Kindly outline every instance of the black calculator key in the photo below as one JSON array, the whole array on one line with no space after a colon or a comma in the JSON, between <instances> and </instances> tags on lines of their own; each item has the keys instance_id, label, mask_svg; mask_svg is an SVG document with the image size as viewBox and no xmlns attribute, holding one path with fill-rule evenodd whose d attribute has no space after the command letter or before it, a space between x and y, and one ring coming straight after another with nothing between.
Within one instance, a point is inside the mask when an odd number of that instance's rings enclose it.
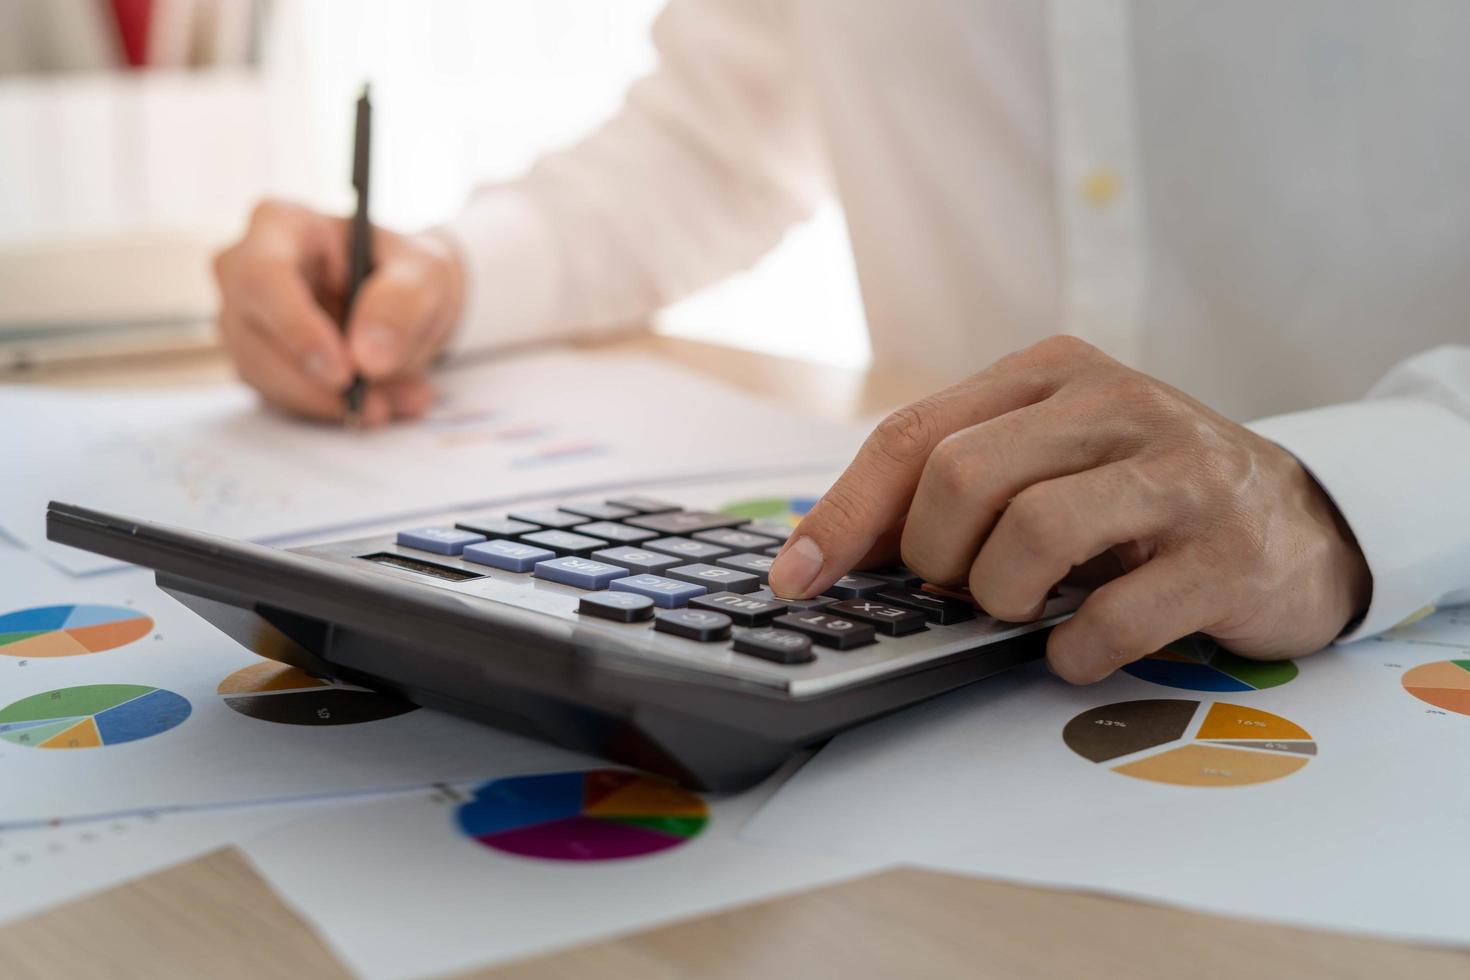
<instances>
[{"instance_id":1,"label":"black calculator key","mask_svg":"<svg viewBox=\"0 0 1470 980\"><path fill-rule=\"evenodd\" d=\"M703 511L677 511L668 513L636 516L627 519L626 523L672 536L688 536L702 531L735 526L746 522L745 518L734 515Z\"/></svg>"},{"instance_id":2,"label":"black calculator key","mask_svg":"<svg viewBox=\"0 0 1470 980\"><path fill-rule=\"evenodd\" d=\"M752 592L761 587L760 579L755 575L733 569L702 563L696 563L672 567L663 573L666 577L704 586L712 590L720 590L738 593Z\"/></svg>"},{"instance_id":3,"label":"black calculator key","mask_svg":"<svg viewBox=\"0 0 1470 980\"><path fill-rule=\"evenodd\" d=\"M811 649L812 643L810 638L800 633L778 629L756 629L743 631L734 638L733 649L737 652L754 656L783 665L797 665L812 662L817 658Z\"/></svg>"},{"instance_id":4,"label":"black calculator key","mask_svg":"<svg viewBox=\"0 0 1470 980\"><path fill-rule=\"evenodd\" d=\"M893 636L903 636L926 629L924 614L914 609L875 601L871 599L852 599L835 603L825 610L834 614L872 624L879 632Z\"/></svg>"},{"instance_id":5,"label":"black calculator key","mask_svg":"<svg viewBox=\"0 0 1470 980\"><path fill-rule=\"evenodd\" d=\"M770 556L751 553L745 553L722 557L715 561L720 566L750 573L756 575L763 585L767 583L769 571L774 559Z\"/></svg>"},{"instance_id":6,"label":"black calculator key","mask_svg":"<svg viewBox=\"0 0 1470 980\"><path fill-rule=\"evenodd\" d=\"M689 607L721 612L730 616L737 625L748 627L763 626L779 615L787 611L787 605L779 600L762 598L725 591L699 597L689 600Z\"/></svg>"},{"instance_id":7,"label":"black calculator key","mask_svg":"<svg viewBox=\"0 0 1470 980\"><path fill-rule=\"evenodd\" d=\"M703 642L719 641L728 638L733 620L723 613L694 609L676 609L658 613L654 625L655 630Z\"/></svg>"},{"instance_id":8,"label":"black calculator key","mask_svg":"<svg viewBox=\"0 0 1470 980\"><path fill-rule=\"evenodd\" d=\"M635 622L652 618L655 603L647 597L628 592L609 592L597 592L581 597L578 608L578 612L620 622Z\"/></svg>"},{"instance_id":9,"label":"black calculator key","mask_svg":"<svg viewBox=\"0 0 1470 980\"><path fill-rule=\"evenodd\" d=\"M769 548L763 549L763 554L773 557L777 556L785 545L777 545Z\"/></svg>"},{"instance_id":10,"label":"black calculator key","mask_svg":"<svg viewBox=\"0 0 1470 980\"><path fill-rule=\"evenodd\" d=\"M774 521L755 521L740 526L740 530L772 538L781 542L786 541L794 530L793 526L785 523Z\"/></svg>"},{"instance_id":11,"label":"black calculator key","mask_svg":"<svg viewBox=\"0 0 1470 980\"><path fill-rule=\"evenodd\" d=\"M867 596L889 587L889 583L861 574L849 574L841 577L825 590L826 595L839 599L849 599Z\"/></svg>"},{"instance_id":12,"label":"black calculator key","mask_svg":"<svg viewBox=\"0 0 1470 980\"><path fill-rule=\"evenodd\" d=\"M643 542L642 546L647 549L694 561L707 561L728 555L729 549L687 538L673 537L664 537Z\"/></svg>"},{"instance_id":13,"label":"black calculator key","mask_svg":"<svg viewBox=\"0 0 1470 980\"><path fill-rule=\"evenodd\" d=\"M929 622L939 625L947 625L970 620L976 617L975 609L970 605L955 599L934 595L917 589L901 588L889 588L874 594L873 598L879 601L908 607L922 612Z\"/></svg>"},{"instance_id":14,"label":"black calculator key","mask_svg":"<svg viewBox=\"0 0 1470 980\"><path fill-rule=\"evenodd\" d=\"M657 574L669 567L680 563L683 559L631 547L621 546L594 552L591 557L598 560L621 566L636 574Z\"/></svg>"},{"instance_id":15,"label":"black calculator key","mask_svg":"<svg viewBox=\"0 0 1470 980\"><path fill-rule=\"evenodd\" d=\"M691 535L695 539L726 547L736 551L745 552L753 551L776 543L776 539L731 528L720 528L715 530L697 532Z\"/></svg>"},{"instance_id":16,"label":"black calculator key","mask_svg":"<svg viewBox=\"0 0 1470 980\"><path fill-rule=\"evenodd\" d=\"M607 500L606 504L630 510L639 514L654 514L682 510L680 505L640 495L633 495Z\"/></svg>"},{"instance_id":17,"label":"black calculator key","mask_svg":"<svg viewBox=\"0 0 1470 980\"><path fill-rule=\"evenodd\" d=\"M541 526L503 517L485 517L481 518L470 518L456 522L455 527L484 535L491 539L503 539L514 538L522 534L541 530Z\"/></svg>"},{"instance_id":18,"label":"black calculator key","mask_svg":"<svg viewBox=\"0 0 1470 980\"><path fill-rule=\"evenodd\" d=\"M535 508L516 511L509 514L510 519L536 524L544 528L563 529L587 523L589 518L553 508Z\"/></svg>"},{"instance_id":19,"label":"black calculator key","mask_svg":"<svg viewBox=\"0 0 1470 980\"><path fill-rule=\"evenodd\" d=\"M790 599L776 596L767 586L748 594L754 597L772 599L786 604L790 610L798 611L821 608L834 604L837 600L827 596L817 596L806 599Z\"/></svg>"},{"instance_id":20,"label":"black calculator key","mask_svg":"<svg viewBox=\"0 0 1470 980\"><path fill-rule=\"evenodd\" d=\"M609 543L604 540L562 530L545 530L524 535L519 539L525 543L532 544L552 550L559 557L569 556L588 557L594 551L608 547Z\"/></svg>"},{"instance_id":21,"label":"black calculator key","mask_svg":"<svg viewBox=\"0 0 1470 980\"><path fill-rule=\"evenodd\" d=\"M863 570L862 575L878 579L895 586L916 588L922 584L923 579L906 566L899 565L873 570Z\"/></svg>"},{"instance_id":22,"label":"black calculator key","mask_svg":"<svg viewBox=\"0 0 1470 980\"><path fill-rule=\"evenodd\" d=\"M657 536L655 532L608 521L597 521L576 527L576 533L594 536L625 544L636 544Z\"/></svg>"},{"instance_id":23,"label":"black calculator key","mask_svg":"<svg viewBox=\"0 0 1470 980\"><path fill-rule=\"evenodd\" d=\"M778 628L792 630L806 634L817 644L841 650L845 650L873 643L876 638L874 626L836 617L824 610L789 613L778 617L771 624Z\"/></svg>"},{"instance_id":24,"label":"black calculator key","mask_svg":"<svg viewBox=\"0 0 1470 980\"><path fill-rule=\"evenodd\" d=\"M559 505L559 509L571 514L578 515L594 520L605 521L619 520L641 513L638 510L609 503L582 502L580 503Z\"/></svg>"}]
</instances>

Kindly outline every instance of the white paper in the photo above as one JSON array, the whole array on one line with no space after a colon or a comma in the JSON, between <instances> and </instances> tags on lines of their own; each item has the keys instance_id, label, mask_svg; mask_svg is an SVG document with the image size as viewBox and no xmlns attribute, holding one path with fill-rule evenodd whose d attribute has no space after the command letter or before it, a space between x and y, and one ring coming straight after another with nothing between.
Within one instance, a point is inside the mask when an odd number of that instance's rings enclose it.
<instances>
[{"instance_id":1,"label":"white paper","mask_svg":"<svg viewBox=\"0 0 1470 980\"><path fill-rule=\"evenodd\" d=\"M360 433L284 419L258 406L250 391L235 385L156 392L101 393L27 388L0 389L0 452L9 462L0 489L0 523L12 536L74 573L120 567L113 560L44 540L46 502L56 500L268 544L331 532L340 537L372 523L412 521L445 510L469 511L536 497L694 476L796 465L840 465L852 456L863 430L804 417L644 356L555 352L522 357L435 375L445 394L434 411L420 422Z\"/></svg>"},{"instance_id":2,"label":"white paper","mask_svg":"<svg viewBox=\"0 0 1470 980\"><path fill-rule=\"evenodd\" d=\"M1470 846L1465 845L1470 819L1470 716L1435 708L1406 692L1401 678L1416 665L1470 655L1470 616L1448 611L1390 636L1303 658L1296 679L1264 690L1215 695L1166 687L1122 674L1094 687L1072 688L1032 665L839 737L790 782L746 828L747 839L1062 887L1095 890L1267 921L1457 944L1470 943ZM1308 730L1318 750L1296 773L1252 785L1185 786L1131 778L1078 755L1062 741L1063 726L1087 709L1142 698L1229 702L1274 713Z\"/></svg>"},{"instance_id":3,"label":"white paper","mask_svg":"<svg viewBox=\"0 0 1470 980\"><path fill-rule=\"evenodd\" d=\"M138 815L61 823L40 828L0 831L0 923L25 917L166 868L263 833L340 802L224 808L192 812L153 811Z\"/></svg>"},{"instance_id":4,"label":"white paper","mask_svg":"<svg viewBox=\"0 0 1470 980\"><path fill-rule=\"evenodd\" d=\"M91 654L32 658L5 653L22 645L0 646L0 710L26 697L76 686L130 683L162 689L186 698L191 710L184 722L146 738L89 748L47 749L0 739L0 829L12 829L40 821L171 807L306 798L342 793L422 786L439 781L584 762L585 756L428 709L357 724L314 726L264 721L235 712L216 691L221 681L238 669L264 662L155 587L148 572L130 571L99 577L72 578L24 551L0 550L0 615L22 609L68 604L98 604L143 612L154 621L150 633L126 645Z\"/></svg>"},{"instance_id":5,"label":"white paper","mask_svg":"<svg viewBox=\"0 0 1470 980\"><path fill-rule=\"evenodd\" d=\"M772 783L710 804L711 817L704 831L681 846L648 856L602 861L556 861L505 854L483 846L457 829L455 810L475 793L473 786L364 805L346 813L303 821L245 844L243 849L265 879L306 919L353 970L369 980L435 975L501 962L833 882L876 870L872 862L797 852L741 840L736 831L770 791Z\"/></svg>"}]
</instances>

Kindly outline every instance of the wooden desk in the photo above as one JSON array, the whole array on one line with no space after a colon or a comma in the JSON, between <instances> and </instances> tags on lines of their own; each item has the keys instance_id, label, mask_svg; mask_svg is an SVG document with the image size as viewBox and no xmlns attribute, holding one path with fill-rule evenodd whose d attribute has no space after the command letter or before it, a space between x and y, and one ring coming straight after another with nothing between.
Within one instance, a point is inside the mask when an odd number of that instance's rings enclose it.
<instances>
[{"instance_id":1,"label":"wooden desk","mask_svg":"<svg viewBox=\"0 0 1470 980\"><path fill-rule=\"evenodd\" d=\"M687 977L890 976L1053 977L1367 977L1463 978L1470 975L1470 952L1414 947L1228 919L1113 899L912 870L896 870L471 975L542 980L595 976L609 980ZM0 929L0 975L6 979L66 977L344 977L347 972L299 918L285 907L234 848L227 849ZM745 388L830 416L861 417L920 396L934 387L933 382L831 370L669 338L639 337L617 343L613 349L651 351ZM217 356L192 356L140 365L55 369L0 380L74 384L172 384L228 377L229 369Z\"/></svg>"}]
</instances>

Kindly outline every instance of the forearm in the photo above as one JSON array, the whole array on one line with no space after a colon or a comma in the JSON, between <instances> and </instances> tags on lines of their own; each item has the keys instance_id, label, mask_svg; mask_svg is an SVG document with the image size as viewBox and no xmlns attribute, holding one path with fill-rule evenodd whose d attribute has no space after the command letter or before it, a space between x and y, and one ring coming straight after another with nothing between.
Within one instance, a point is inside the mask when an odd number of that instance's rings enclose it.
<instances>
[{"instance_id":1,"label":"forearm","mask_svg":"<svg viewBox=\"0 0 1470 980\"><path fill-rule=\"evenodd\" d=\"M754 261L776 243L786 228L810 213L824 182L798 75L789 58L778 9L748 0L677 0L660 17L653 34L661 57L657 72L633 85L619 114L576 147L545 157L522 180L481 188L445 230L457 242L466 270L465 313L457 344L462 347L604 331L642 322L664 305Z\"/></svg>"}]
</instances>

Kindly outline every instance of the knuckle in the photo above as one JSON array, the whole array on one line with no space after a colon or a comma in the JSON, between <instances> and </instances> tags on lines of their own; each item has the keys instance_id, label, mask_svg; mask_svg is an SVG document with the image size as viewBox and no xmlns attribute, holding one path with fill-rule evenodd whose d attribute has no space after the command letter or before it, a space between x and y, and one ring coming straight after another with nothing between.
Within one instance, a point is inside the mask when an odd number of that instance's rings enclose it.
<instances>
[{"instance_id":1,"label":"knuckle","mask_svg":"<svg viewBox=\"0 0 1470 980\"><path fill-rule=\"evenodd\" d=\"M935 442L934 407L930 399L923 399L893 412L878 424L871 441L872 447L893 462L909 465L925 458Z\"/></svg>"},{"instance_id":2,"label":"knuckle","mask_svg":"<svg viewBox=\"0 0 1470 980\"><path fill-rule=\"evenodd\" d=\"M1010 502L1002 519L1018 544L1026 551L1036 556L1052 558L1067 558L1070 552L1069 540L1055 492L1042 483L1024 489Z\"/></svg>"},{"instance_id":3,"label":"knuckle","mask_svg":"<svg viewBox=\"0 0 1470 980\"><path fill-rule=\"evenodd\" d=\"M973 454L967 451L964 441L955 433L940 440L928 457L925 467L925 474L932 474L931 478L938 482L940 489L948 495L962 497L973 484L975 476Z\"/></svg>"},{"instance_id":4,"label":"knuckle","mask_svg":"<svg viewBox=\"0 0 1470 980\"><path fill-rule=\"evenodd\" d=\"M832 486L822 500L823 516L827 524L845 532L860 529L864 520L864 509L861 503L860 492L844 480Z\"/></svg>"},{"instance_id":5,"label":"knuckle","mask_svg":"<svg viewBox=\"0 0 1470 980\"><path fill-rule=\"evenodd\" d=\"M1099 353L1098 349L1077 337L1067 334L1056 334L1043 339L1027 349L1027 353L1035 358L1050 362L1064 362L1090 358Z\"/></svg>"}]
</instances>

